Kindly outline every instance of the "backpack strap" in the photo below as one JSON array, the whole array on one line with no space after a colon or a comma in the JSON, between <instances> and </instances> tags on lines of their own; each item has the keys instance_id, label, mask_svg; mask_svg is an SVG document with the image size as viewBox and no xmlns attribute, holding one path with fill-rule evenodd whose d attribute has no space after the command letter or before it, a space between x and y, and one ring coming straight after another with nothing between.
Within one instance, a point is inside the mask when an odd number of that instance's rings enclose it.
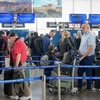
<instances>
[{"instance_id":1,"label":"backpack strap","mask_svg":"<svg viewBox=\"0 0 100 100\"><path fill-rule=\"evenodd\" d=\"M13 44L11 48L13 48L14 45L17 40L19 40L19 38L16 38L16 39Z\"/></svg>"},{"instance_id":2,"label":"backpack strap","mask_svg":"<svg viewBox=\"0 0 100 100\"><path fill-rule=\"evenodd\" d=\"M12 54L10 50L10 64L13 68L14 67L14 63L11 61L13 61L12 58ZM17 40L19 40L19 38L17 38L14 42L11 48L13 48L14 45Z\"/></svg>"}]
</instances>

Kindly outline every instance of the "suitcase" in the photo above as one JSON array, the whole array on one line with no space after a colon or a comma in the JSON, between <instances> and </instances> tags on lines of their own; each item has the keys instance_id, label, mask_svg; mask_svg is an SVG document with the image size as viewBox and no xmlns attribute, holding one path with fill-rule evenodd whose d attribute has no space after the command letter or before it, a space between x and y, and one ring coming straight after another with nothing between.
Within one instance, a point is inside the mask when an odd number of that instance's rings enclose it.
<instances>
[{"instance_id":1,"label":"suitcase","mask_svg":"<svg viewBox=\"0 0 100 100\"><path fill-rule=\"evenodd\" d=\"M12 95L12 83L5 83L4 86L4 94L8 96ZM8 70L4 71L4 80L11 80L12 78L12 74L13 74L12 70Z\"/></svg>"}]
</instances>

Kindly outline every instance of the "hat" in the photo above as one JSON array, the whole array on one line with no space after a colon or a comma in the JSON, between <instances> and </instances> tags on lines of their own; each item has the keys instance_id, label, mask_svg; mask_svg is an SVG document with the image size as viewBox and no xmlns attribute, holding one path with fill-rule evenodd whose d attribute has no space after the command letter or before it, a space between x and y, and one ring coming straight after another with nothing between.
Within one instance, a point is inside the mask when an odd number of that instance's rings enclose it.
<instances>
[{"instance_id":1,"label":"hat","mask_svg":"<svg viewBox=\"0 0 100 100\"><path fill-rule=\"evenodd\" d=\"M18 35L17 34L13 32L13 33L10 34L9 37L13 37Z\"/></svg>"}]
</instances>

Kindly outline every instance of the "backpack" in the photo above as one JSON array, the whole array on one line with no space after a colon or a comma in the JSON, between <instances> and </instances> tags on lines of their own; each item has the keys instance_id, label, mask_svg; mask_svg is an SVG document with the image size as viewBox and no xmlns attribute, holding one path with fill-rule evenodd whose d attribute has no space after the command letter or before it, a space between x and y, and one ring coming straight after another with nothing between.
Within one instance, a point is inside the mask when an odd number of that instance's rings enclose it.
<instances>
[{"instance_id":1,"label":"backpack","mask_svg":"<svg viewBox=\"0 0 100 100\"><path fill-rule=\"evenodd\" d=\"M43 46L43 39L39 37L40 38L35 39L34 44L38 55L42 55L44 51Z\"/></svg>"},{"instance_id":2,"label":"backpack","mask_svg":"<svg viewBox=\"0 0 100 100\"><path fill-rule=\"evenodd\" d=\"M4 49L5 51L7 47L7 43L3 36L0 34L0 53L4 53Z\"/></svg>"},{"instance_id":3,"label":"backpack","mask_svg":"<svg viewBox=\"0 0 100 100\"><path fill-rule=\"evenodd\" d=\"M50 63L46 61L48 61L48 55L43 55L45 56L42 56L40 60L41 60L40 63L41 66L48 66L49 64Z\"/></svg>"}]
</instances>

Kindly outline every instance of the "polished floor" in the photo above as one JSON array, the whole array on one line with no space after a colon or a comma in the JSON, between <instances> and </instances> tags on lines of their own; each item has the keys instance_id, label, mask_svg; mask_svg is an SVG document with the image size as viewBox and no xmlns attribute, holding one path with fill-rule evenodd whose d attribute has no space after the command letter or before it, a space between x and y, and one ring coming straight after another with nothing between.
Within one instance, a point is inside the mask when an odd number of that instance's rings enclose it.
<instances>
[{"instance_id":1,"label":"polished floor","mask_svg":"<svg viewBox=\"0 0 100 100\"><path fill-rule=\"evenodd\" d=\"M79 93L78 95L74 96L69 92L71 91L67 92L66 93L61 95L62 99L60 100L100 100L100 92L98 91L92 91L88 93ZM30 89L32 98L31 100L42 100L42 85L41 81L33 81L32 80ZM46 100L58 100L58 95L56 91L54 94L50 94L48 91L48 89L45 90L47 90L46 93ZM0 100L12 100L10 99L5 97L3 91L3 84L1 84L0 87ZM37 76L42 75L42 71L41 71L37 69L33 69L35 70L31 70L31 76L36 76L39 75ZM2 80L2 76L0 79Z\"/></svg>"}]
</instances>

